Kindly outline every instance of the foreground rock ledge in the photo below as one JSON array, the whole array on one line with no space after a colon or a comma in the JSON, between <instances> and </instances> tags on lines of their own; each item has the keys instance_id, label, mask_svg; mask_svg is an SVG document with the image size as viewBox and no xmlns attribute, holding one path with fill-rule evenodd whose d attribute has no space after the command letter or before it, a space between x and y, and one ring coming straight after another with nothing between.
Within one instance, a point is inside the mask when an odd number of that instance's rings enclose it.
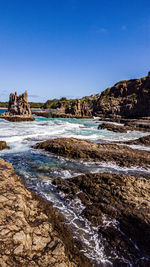
<instances>
[{"instance_id":1,"label":"foreground rock ledge","mask_svg":"<svg viewBox=\"0 0 150 267\"><path fill-rule=\"evenodd\" d=\"M63 179L59 178L54 180L53 183L65 194L66 200L80 199L85 208L82 212L82 216L89 220L94 226L99 226L98 235L99 233L100 243L102 239L105 250L105 254L110 257L113 264L113 266L150 266L150 190L150 180L143 178L138 178L131 176L104 173L102 174L91 174L81 175L75 178ZM129 261L131 265L127 264ZM118 257L115 257L117 253Z\"/></svg>"},{"instance_id":2,"label":"foreground rock ledge","mask_svg":"<svg viewBox=\"0 0 150 267\"><path fill-rule=\"evenodd\" d=\"M2 159L0 159L0 266L4 267L11 266L19 267L22 266L29 266L27 267L40 266L70 267L79 266L91 266L90 261L80 253L79 249L73 240L71 231L65 225L62 217L52 206L52 205L30 191L24 185L14 171L11 164L6 162Z\"/></svg>"},{"instance_id":3,"label":"foreground rock ledge","mask_svg":"<svg viewBox=\"0 0 150 267\"><path fill-rule=\"evenodd\" d=\"M120 166L125 166L129 167L132 166L149 167L150 165L150 152L137 150L124 145L110 144L99 144L92 142L84 140L82 140L74 138L56 138L58 139L49 140L42 142L38 143L34 148L41 149L54 153L58 155L63 156L68 158L85 160L86 161L90 161L113 162Z\"/></svg>"}]
</instances>

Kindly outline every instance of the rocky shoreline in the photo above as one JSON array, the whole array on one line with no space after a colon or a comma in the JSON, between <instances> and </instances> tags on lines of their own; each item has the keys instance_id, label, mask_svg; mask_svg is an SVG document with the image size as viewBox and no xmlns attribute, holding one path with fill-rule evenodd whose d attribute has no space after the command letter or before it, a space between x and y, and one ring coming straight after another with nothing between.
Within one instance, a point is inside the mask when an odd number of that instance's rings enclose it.
<instances>
[{"instance_id":1,"label":"rocky shoreline","mask_svg":"<svg viewBox=\"0 0 150 267\"><path fill-rule=\"evenodd\" d=\"M38 143L34 148L39 149L43 149L50 152L54 153L57 155L73 159L76 159L86 161L110 162L116 163L119 166L125 167L136 166L143 167L147 168L150 167L150 152L146 151L142 151L135 149L133 149L125 145L109 144L100 144L84 140L82 140L74 138L59 138L55 139L51 139L43 142Z\"/></svg>"},{"instance_id":2,"label":"rocky shoreline","mask_svg":"<svg viewBox=\"0 0 150 267\"><path fill-rule=\"evenodd\" d=\"M150 194L150 181L144 178L138 178L131 176L112 174L104 173L102 174L88 174L69 179L55 179L53 183L56 185L59 190L65 194L66 201L68 199L75 200L80 199L85 208L82 212L82 215L91 222L94 227L99 227L98 233L100 240L103 240L105 252L108 258L111 257L113 266L130 266L125 264L125 261L136 266L148 266L150 263L150 219L149 215L150 211L150 204L149 200Z\"/></svg>"},{"instance_id":3,"label":"rocky shoreline","mask_svg":"<svg viewBox=\"0 0 150 267\"><path fill-rule=\"evenodd\" d=\"M82 247L80 243L73 239L71 229L66 225L63 217L53 208L51 204L33 192L29 190L16 174L11 164L6 162L2 159L0 159L0 221L0 265L4 267L7 266L49 266L63 267L86 266L92 266L89 259L86 258L80 251Z\"/></svg>"},{"instance_id":4,"label":"rocky shoreline","mask_svg":"<svg viewBox=\"0 0 150 267\"><path fill-rule=\"evenodd\" d=\"M81 212L81 215L90 222L94 227L98 227L99 242L102 242L104 246L104 252L108 259L111 259L113 266L127 266L131 264L134 266L149 266L150 262L150 215L150 204L149 200L150 196L150 181L148 177L138 177L121 174L99 173L89 174L80 175L74 178L61 179L61 178L54 179L53 183L57 188L59 192L63 193L66 200L75 201L80 200L84 208ZM88 161L99 161L114 162L120 166L137 166L146 168L150 166L150 153L146 151L142 151L130 148L124 145L108 144L98 144L83 140L72 138L59 138L38 143L35 147L37 149L42 149L63 157ZM149 137L143 137L141 140L145 143L149 143Z\"/></svg>"},{"instance_id":5,"label":"rocky shoreline","mask_svg":"<svg viewBox=\"0 0 150 267\"><path fill-rule=\"evenodd\" d=\"M149 132L150 130L150 129L145 127L146 128L142 127L141 127L130 122L129 126L127 123L124 125L118 125L110 123L103 123L98 126L99 131L100 130L107 129L109 131L121 133L127 133L129 131L136 131Z\"/></svg>"},{"instance_id":6,"label":"rocky shoreline","mask_svg":"<svg viewBox=\"0 0 150 267\"><path fill-rule=\"evenodd\" d=\"M69 118L84 119L90 119L94 117L90 115L89 116L83 115L74 115L70 113L67 114L63 112L53 112L37 111L32 111L33 116L34 115L43 117L48 118Z\"/></svg>"}]
</instances>

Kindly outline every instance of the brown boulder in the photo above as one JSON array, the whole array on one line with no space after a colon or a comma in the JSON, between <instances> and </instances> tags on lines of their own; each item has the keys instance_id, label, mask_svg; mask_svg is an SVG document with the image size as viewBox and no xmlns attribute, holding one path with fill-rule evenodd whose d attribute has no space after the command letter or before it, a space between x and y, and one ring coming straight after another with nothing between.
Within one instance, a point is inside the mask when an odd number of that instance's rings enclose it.
<instances>
[{"instance_id":1,"label":"brown boulder","mask_svg":"<svg viewBox=\"0 0 150 267\"><path fill-rule=\"evenodd\" d=\"M5 141L0 141L0 150L7 149L11 148L8 146L7 145Z\"/></svg>"}]
</instances>

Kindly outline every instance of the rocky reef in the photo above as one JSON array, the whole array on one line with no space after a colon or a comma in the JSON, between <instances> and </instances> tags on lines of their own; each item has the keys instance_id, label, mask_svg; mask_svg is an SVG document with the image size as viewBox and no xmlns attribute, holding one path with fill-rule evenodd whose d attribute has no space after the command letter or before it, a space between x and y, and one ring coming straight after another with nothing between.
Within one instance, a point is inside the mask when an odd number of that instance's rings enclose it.
<instances>
[{"instance_id":1,"label":"rocky reef","mask_svg":"<svg viewBox=\"0 0 150 267\"><path fill-rule=\"evenodd\" d=\"M96 102L94 106L93 113L98 116L111 117L115 118L113 117L135 118L146 117L150 116L150 75L148 72L148 76L143 78L138 79L134 79L126 81L127 80L116 83L113 87L111 87L102 92L99 98Z\"/></svg>"},{"instance_id":2,"label":"rocky reef","mask_svg":"<svg viewBox=\"0 0 150 267\"><path fill-rule=\"evenodd\" d=\"M53 183L57 188L60 193L63 193L67 203L70 201L81 201L83 208L80 215L90 222L97 229L99 243L104 245L104 252L107 258L110 259L113 266L149 266L150 262L150 233L150 219L149 215L150 211L150 204L149 200L150 196L150 182L148 173L143 177L136 174L133 176L123 174L103 173L86 173L76 177L65 179L58 178L53 180ZM84 140L81 140L73 138L57 138L57 139L45 141L37 144L34 148L42 149L56 154L57 155L73 159L98 162L113 162L120 166L127 167L133 166L146 168L150 167L150 152L137 150L124 145L110 144L98 144ZM149 143L149 137L142 137L143 143Z\"/></svg>"},{"instance_id":3,"label":"rocky reef","mask_svg":"<svg viewBox=\"0 0 150 267\"><path fill-rule=\"evenodd\" d=\"M150 135L142 137L141 137L138 139L132 140L125 142L126 144L139 145L150 146Z\"/></svg>"},{"instance_id":4,"label":"rocky reef","mask_svg":"<svg viewBox=\"0 0 150 267\"><path fill-rule=\"evenodd\" d=\"M50 152L54 153L57 155L69 158L87 161L111 162L115 163L120 166L129 167L131 166L150 167L150 152L146 151L142 151L135 149L133 149L125 145L109 144L99 144L92 142L84 140L82 140L74 138L56 138L58 139L49 140L42 142L38 143L34 148L39 149L43 149Z\"/></svg>"},{"instance_id":5,"label":"rocky reef","mask_svg":"<svg viewBox=\"0 0 150 267\"><path fill-rule=\"evenodd\" d=\"M11 93L9 97L9 103L7 112L1 114L0 118L3 118L9 121L33 121L34 119L34 118L31 111L30 106L27 99L28 98L27 91L21 95L17 96L17 93L13 94Z\"/></svg>"},{"instance_id":6,"label":"rocky reef","mask_svg":"<svg viewBox=\"0 0 150 267\"><path fill-rule=\"evenodd\" d=\"M22 266L26 266L30 267L37 266L46 267L50 266L59 267L73 267L78 266L82 267L85 266L89 267L92 266L89 259L86 258L80 251L82 247L79 242L76 242L73 238L71 229L66 225L63 217L53 208L51 204L39 196L27 189L25 185L16 174L11 164L6 162L2 159L0 159L0 266L4 267L7 266L13 266L17 267Z\"/></svg>"},{"instance_id":7,"label":"rocky reef","mask_svg":"<svg viewBox=\"0 0 150 267\"><path fill-rule=\"evenodd\" d=\"M107 129L109 131L124 133L126 133L130 130L134 130L135 128L136 127L131 127L122 125L118 125L109 123L103 123L99 125L98 128L100 130Z\"/></svg>"},{"instance_id":8,"label":"rocky reef","mask_svg":"<svg viewBox=\"0 0 150 267\"><path fill-rule=\"evenodd\" d=\"M57 186L59 190L65 194L66 199L75 200L80 199L84 208L82 212L82 216L90 221L94 227L98 227L99 242L103 242L105 253L109 259L110 256L113 266L149 266L150 262L150 219L149 215L150 211L150 204L149 200L150 196L150 180L148 179L131 176L104 173L102 174L88 174L69 179L55 179L53 183Z\"/></svg>"}]
</instances>

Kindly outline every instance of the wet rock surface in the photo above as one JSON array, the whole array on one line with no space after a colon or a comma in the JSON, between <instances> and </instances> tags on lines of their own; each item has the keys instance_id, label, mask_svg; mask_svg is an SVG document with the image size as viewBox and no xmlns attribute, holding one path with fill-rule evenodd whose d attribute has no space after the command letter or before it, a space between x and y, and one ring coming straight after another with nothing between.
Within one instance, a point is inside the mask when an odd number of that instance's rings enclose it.
<instances>
[{"instance_id":1,"label":"wet rock surface","mask_svg":"<svg viewBox=\"0 0 150 267\"><path fill-rule=\"evenodd\" d=\"M26 188L14 171L11 164L6 162L2 159L0 159L0 266L4 267L7 266L30 266L56 266L58 267L91 266L90 262L80 251L81 247L79 243L76 243L72 236L71 230L65 225L63 217L52 207L52 205Z\"/></svg>"},{"instance_id":2,"label":"wet rock surface","mask_svg":"<svg viewBox=\"0 0 150 267\"><path fill-rule=\"evenodd\" d=\"M33 121L36 119L32 116L30 116L22 115L24 116L16 115L11 116L3 115L4 114L0 115L0 118L3 119L4 119L11 122L21 122L25 121L23 122L28 121Z\"/></svg>"},{"instance_id":3,"label":"wet rock surface","mask_svg":"<svg viewBox=\"0 0 150 267\"><path fill-rule=\"evenodd\" d=\"M6 145L8 144L4 141L0 141L0 150L7 149L11 148L10 147Z\"/></svg>"},{"instance_id":4,"label":"wet rock surface","mask_svg":"<svg viewBox=\"0 0 150 267\"><path fill-rule=\"evenodd\" d=\"M140 145L149 146L150 146L150 135L142 137L139 138L139 139L127 141L126 144Z\"/></svg>"},{"instance_id":5,"label":"wet rock surface","mask_svg":"<svg viewBox=\"0 0 150 267\"><path fill-rule=\"evenodd\" d=\"M80 199L85 208L82 212L82 216L89 220L95 227L98 227L98 233L100 242L102 242L105 248L105 253L109 260L110 258L114 266L133 266L149 266L150 262L150 201L149 203L150 195L150 180L143 178L138 178L131 176L112 174L104 173L102 174L88 174L69 179L55 179L53 183L56 185L59 190L65 194L66 200L71 199L71 200Z\"/></svg>"},{"instance_id":6,"label":"wet rock surface","mask_svg":"<svg viewBox=\"0 0 150 267\"><path fill-rule=\"evenodd\" d=\"M107 129L109 131L117 132L122 133L126 133L130 130L135 130L135 127L131 127L122 125L118 125L110 123L103 123L99 125L98 128L99 130L103 129Z\"/></svg>"},{"instance_id":7,"label":"wet rock surface","mask_svg":"<svg viewBox=\"0 0 150 267\"><path fill-rule=\"evenodd\" d=\"M38 143L34 148L39 149L43 149L61 156L69 158L82 160L87 161L92 161L111 162L115 163L120 166L125 166L129 167L132 166L149 167L150 165L150 152L137 150L124 145L110 144L99 144L92 142L78 139L74 138L56 138L58 139L49 140L42 142Z\"/></svg>"}]
</instances>

